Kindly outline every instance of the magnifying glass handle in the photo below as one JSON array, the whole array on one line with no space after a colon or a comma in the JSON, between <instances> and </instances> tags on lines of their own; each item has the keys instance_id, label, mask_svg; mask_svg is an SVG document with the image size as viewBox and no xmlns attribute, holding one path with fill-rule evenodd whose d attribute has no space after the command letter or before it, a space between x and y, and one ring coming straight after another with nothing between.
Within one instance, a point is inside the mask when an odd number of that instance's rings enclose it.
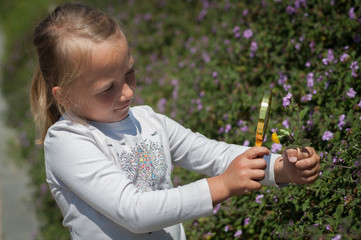
<instances>
[{"instance_id":1,"label":"magnifying glass handle","mask_svg":"<svg viewBox=\"0 0 361 240\"><path fill-rule=\"evenodd\" d=\"M264 93L261 104L259 114L258 123L257 121L256 137L255 146L262 146L263 141L266 133L268 123L270 111L272 98L272 91L267 89Z\"/></svg>"}]
</instances>

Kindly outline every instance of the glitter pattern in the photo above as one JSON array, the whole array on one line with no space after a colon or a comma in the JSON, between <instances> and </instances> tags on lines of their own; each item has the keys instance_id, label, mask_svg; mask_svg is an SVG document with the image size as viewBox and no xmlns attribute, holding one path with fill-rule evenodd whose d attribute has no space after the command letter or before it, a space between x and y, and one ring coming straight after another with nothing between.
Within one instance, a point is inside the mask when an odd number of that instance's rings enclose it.
<instances>
[{"instance_id":1,"label":"glitter pattern","mask_svg":"<svg viewBox=\"0 0 361 240\"><path fill-rule=\"evenodd\" d=\"M165 181L166 171L167 166L166 166L164 153L163 146L156 142L149 141L145 140L145 141L131 148L131 152L122 152L121 154L117 154L120 164L121 168L128 173L128 178L141 190L146 191L151 190L162 189Z\"/></svg>"}]
</instances>

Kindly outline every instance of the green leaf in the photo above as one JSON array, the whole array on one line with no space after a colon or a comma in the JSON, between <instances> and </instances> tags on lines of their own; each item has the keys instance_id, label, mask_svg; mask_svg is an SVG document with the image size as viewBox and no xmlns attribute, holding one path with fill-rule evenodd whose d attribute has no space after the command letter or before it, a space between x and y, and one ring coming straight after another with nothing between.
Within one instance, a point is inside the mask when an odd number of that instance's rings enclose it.
<instances>
[{"instance_id":1,"label":"green leaf","mask_svg":"<svg viewBox=\"0 0 361 240\"><path fill-rule=\"evenodd\" d=\"M311 146L311 141L309 139L305 138L304 138L300 140L300 143L302 146L303 147Z\"/></svg>"},{"instance_id":2,"label":"green leaf","mask_svg":"<svg viewBox=\"0 0 361 240\"><path fill-rule=\"evenodd\" d=\"M340 219L342 216L342 214L344 210L344 206L340 204L340 205L337 206L336 211L333 215L335 218Z\"/></svg>"},{"instance_id":3,"label":"green leaf","mask_svg":"<svg viewBox=\"0 0 361 240\"><path fill-rule=\"evenodd\" d=\"M295 149L301 147L297 144L291 144L286 147L290 148L294 148Z\"/></svg>"},{"instance_id":4,"label":"green leaf","mask_svg":"<svg viewBox=\"0 0 361 240\"><path fill-rule=\"evenodd\" d=\"M301 121L305 116L309 109L310 108L306 108L302 110L299 114L299 117Z\"/></svg>"},{"instance_id":5,"label":"green leaf","mask_svg":"<svg viewBox=\"0 0 361 240\"><path fill-rule=\"evenodd\" d=\"M287 136L291 134L287 131L283 129L281 129L279 130L282 135L286 135Z\"/></svg>"}]
</instances>

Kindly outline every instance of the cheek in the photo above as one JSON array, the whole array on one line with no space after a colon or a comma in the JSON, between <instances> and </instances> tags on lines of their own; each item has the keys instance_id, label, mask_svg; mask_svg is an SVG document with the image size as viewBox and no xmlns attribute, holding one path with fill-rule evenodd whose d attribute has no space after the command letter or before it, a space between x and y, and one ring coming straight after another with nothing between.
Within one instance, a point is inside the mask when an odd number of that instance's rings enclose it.
<instances>
[{"instance_id":1,"label":"cheek","mask_svg":"<svg viewBox=\"0 0 361 240\"><path fill-rule=\"evenodd\" d=\"M104 107L109 107L113 106L114 102L116 98L115 93L111 94L107 94L102 96L100 96L95 99L96 103L93 104L102 105Z\"/></svg>"}]
</instances>

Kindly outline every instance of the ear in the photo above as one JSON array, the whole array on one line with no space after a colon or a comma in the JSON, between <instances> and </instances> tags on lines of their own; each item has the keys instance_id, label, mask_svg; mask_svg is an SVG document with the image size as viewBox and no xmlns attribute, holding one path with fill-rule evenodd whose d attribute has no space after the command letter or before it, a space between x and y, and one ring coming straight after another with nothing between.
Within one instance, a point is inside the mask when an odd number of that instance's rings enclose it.
<instances>
[{"instance_id":1,"label":"ear","mask_svg":"<svg viewBox=\"0 0 361 240\"><path fill-rule=\"evenodd\" d=\"M52 88L52 93L55 98L58 102L58 103L62 104L61 92L61 88L57 86L56 86Z\"/></svg>"}]
</instances>

